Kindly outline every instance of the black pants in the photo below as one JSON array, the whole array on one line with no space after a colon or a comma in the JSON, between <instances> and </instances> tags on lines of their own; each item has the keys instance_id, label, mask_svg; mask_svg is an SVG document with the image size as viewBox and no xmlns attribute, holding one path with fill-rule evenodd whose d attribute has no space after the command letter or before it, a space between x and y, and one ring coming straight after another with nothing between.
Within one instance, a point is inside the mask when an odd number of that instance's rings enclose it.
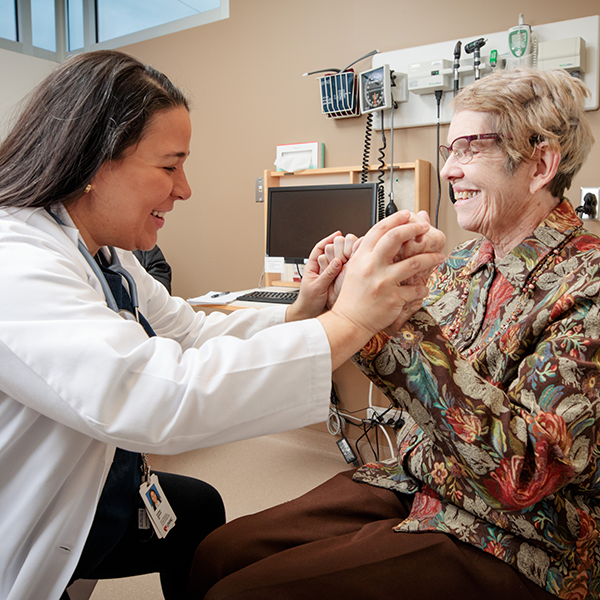
<instances>
[{"instance_id":1,"label":"black pants","mask_svg":"<svg viewBox=\"0 0 600 600\"><path fill-rule=\"evenodd\" d=\"M157 473L162 488L177 518L176 525L164 539L158 539L155 534L147 541L142 540L138 529L137 514L133 516L123 537L98 566L87 572L76 569L72 581L79 579L113 579L159 572L162 590L165 600L180 600L184 598L187 586L192 558L199 543L208 534L225 523L225 513L222 500L218 492L209 484L192 478L166 473ZM61 600L68 598L66 591Z\"/></svg>"}]
</instances>

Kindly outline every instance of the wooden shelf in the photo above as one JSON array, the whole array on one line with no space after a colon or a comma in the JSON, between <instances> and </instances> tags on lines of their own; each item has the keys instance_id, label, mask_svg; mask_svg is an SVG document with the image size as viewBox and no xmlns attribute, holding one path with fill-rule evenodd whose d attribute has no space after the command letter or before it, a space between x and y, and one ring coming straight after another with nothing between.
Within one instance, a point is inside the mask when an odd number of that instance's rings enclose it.
<instances>
[{"instance_id":1,"label":"wooden shelf","mask_svg":"<svg viewBox=\"0 0 600 600\"><path fill-rule=\"evenodd\" d=\"M430 211L430 162L418 159L410 163L394 163L393 167L394 187L394 201L399 209L407 209L414 213L423 210ZM360 183L363 170L362 166L332 167L316 169L309 169L293 172L265 170L264 175L265 223L265 249L266 247L266 225L268 210L268 188L298 185L314 185L352 183ZM386 199L389 194L389 185L391 166L387 164L380 169L380 165L369 165L367 173L367 182L376 182L382 180L386 190ZM280 281L280 274L266 273L265 278L265 285L270 286L284 285L289 286L300 285L289 281Z\"/></svg>"}]
</instances>

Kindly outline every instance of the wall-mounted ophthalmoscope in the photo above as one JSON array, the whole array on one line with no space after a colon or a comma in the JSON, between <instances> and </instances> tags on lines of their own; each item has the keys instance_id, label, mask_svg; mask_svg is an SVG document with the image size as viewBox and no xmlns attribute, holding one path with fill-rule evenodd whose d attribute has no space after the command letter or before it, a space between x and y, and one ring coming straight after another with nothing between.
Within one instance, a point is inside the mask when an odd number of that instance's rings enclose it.
<instances>
[{"instance_id":1,"label":"wall-mounted ophthalmoscope","mask_svg":"<svg viewBox=\"0 0 600 600\"><path fill-rule=\"evenodd\" d=\"M466 45L464 49L467 54L473 54L474 60L474 68L475 80L480 79L480 49L487 43L487 39L483 38L478 39L473 41Z\"/></svg>"}]
</instances>

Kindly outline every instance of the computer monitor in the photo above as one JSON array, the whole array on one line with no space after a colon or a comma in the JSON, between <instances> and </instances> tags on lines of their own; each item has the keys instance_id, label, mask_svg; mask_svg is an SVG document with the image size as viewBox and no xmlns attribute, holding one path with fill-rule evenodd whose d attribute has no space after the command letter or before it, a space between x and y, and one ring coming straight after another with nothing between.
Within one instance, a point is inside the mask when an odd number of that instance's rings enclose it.
<instances>
[{"instance_id":1,"label":"computer monitor","mask_svg":"<svg viewBox=\"0 0 600 600\"><path fill-rule=\"evenodd\" d=\"M365 234L376 221L377 207L377 183L365 183L363 184L341 184L306 186L275 187L269 188L267 217L266 254L271 257L283 257L287 263L301 264L305 262L316 243L339 229L344 235L352 233L360 237Z\"/></svg>"}]
</instances>

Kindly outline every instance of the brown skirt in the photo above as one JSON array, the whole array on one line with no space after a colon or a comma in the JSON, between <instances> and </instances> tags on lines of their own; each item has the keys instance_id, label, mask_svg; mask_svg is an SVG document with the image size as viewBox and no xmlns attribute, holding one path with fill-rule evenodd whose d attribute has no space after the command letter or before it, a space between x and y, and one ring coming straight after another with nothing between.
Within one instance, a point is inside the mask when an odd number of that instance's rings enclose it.
<instances>
[{"instance_id":1,"label":"brown skirt","mask_svg":"<svg viewBox=\"0 0 600 600\"><path fill-rule=\"evenodd\" d=\"M295 600L320 599L331 600L374 599L416 600L440 598L462 600L551 600L555 598L499 559L443 533L397 533L392 530L410 511L412 497L352 481L353 470L338 475L298 499L255 514L237 519L210 534L198 548L193 563L187 600L206 598L212 600Z\"/></svg>"}]
</instances>

